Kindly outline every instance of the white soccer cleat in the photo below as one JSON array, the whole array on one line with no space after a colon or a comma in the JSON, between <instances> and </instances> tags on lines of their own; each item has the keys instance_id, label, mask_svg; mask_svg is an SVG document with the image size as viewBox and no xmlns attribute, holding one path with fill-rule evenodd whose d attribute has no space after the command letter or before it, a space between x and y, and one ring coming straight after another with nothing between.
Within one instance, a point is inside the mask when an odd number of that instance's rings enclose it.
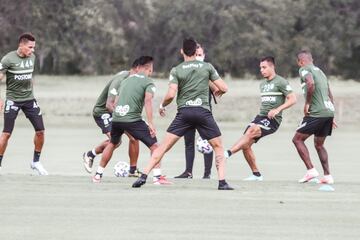
<instances>
[{"instance_id":1,"label":"white soccer cleat","mask_svg":"<svg viewBox=\"0 0 360 240\"><path fill-rule=\"evenodd\" d=\"M330 175L324 175L323 178L320 179L319 183L324 184L334 184L334 180L332 176Z\"/></svg>"},{"instance_id":2,"label":"white soccer cleat","mask_svg":"<svg viewBox=\"0 0 360 240\"><path fill-rule=\"evenodd\" d=\"M87 152L86 151L83 155L83 161L84 167L87 172L91 174L92 170L92 166L93 166L94 159L91 158L87 156Z\"/></svg>"},{"instance_id":3,"label":"white soccer cleat","mask_svg":"<svg viewBox=\"0 0 360 240\"><path fill-rule=\"evenodd\" d=\"M304 177L297 181L300 183L304 183L308 182L313 179L319 176L319 175L318 171L314 168L313 168L309 170L308 170L304 176Z\"/></svg>"},{"instance_id":4,"label":"white soccer cleat","mask_svg":"<svg viewBox=\"0 0 360 240\"><path fill-rule=\"evenodd\" d=\"M100 183L102 178L102 174L96 173L92 178L92 182L95 183Z\"/></svg>"},{"instance_id":5,"label":"white soccer cleat","mask_svg":"<svg viewBox=\"0 0 360 240\"><path fill-rule=\"evenodd\" d=\"M245 181L263 181L263 176L258 176L251 174L253 175L251 175L248 177L242 180Z\"/></svg>"},{"instance_id":6,"label":"white soccer cleat","mask_svg":"<svg viewBox=\"0 0 360 240\"><path fill-rule=\"evenodd\" d=\"M43 166L40 162L31 162L31 169L32 169L37 172L38 175L49 175L45 168Z\"/></svg>"}]
</instances>

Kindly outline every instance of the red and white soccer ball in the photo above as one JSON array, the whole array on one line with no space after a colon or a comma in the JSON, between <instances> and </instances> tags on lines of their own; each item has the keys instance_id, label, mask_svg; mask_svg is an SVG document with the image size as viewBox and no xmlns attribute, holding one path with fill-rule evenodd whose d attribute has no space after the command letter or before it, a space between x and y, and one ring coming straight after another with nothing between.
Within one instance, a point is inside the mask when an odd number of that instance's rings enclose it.
<instances>
[{"instance_id":1,"label":"red and white soccer ball","mask_svg":"<svg viewBox=\"0 0 360 240\"><path fill-rule=\"evenodd\" d=\"M114 175L117 177L127 177L129 174L130 167L128 163L120 161L114 166Z\"/></svg>"},{"instance_id":2,"label":"red and white soccer ball","mask_svg":"<svg viewBox=\"0 0 360 240\"><path fill-rule=\"evenodd\" d=\"M209 144L207 140L203 139L200 137L199 137L196 143L196 148L198 152L205 154L210 154L213 150L213 149L210 144Z\"/></svg>"}]
</instances>

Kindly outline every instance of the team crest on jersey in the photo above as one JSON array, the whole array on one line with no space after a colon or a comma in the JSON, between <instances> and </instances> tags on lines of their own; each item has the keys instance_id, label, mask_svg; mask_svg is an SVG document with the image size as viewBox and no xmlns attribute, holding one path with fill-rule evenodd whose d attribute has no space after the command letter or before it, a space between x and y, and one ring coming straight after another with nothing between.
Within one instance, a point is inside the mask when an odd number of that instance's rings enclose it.
<instances>
[{"instance_id":1,"label":"team crest on jersey","mask_svg":"<svg viewBox=\"0 0 360 240\"><path fill-rule=\"evenodd\" d=\"M186 104L186 105L191 106L201 106L202 104L202 100L200 98L196 98L194 101L192 100L187 101Z\"/></svg>"},{"instance_id":2,"label":"team crest on jersey","mask_svg":"<svg viewBox=\"0 0 360 240\"><path fill-rule=\"evenodd\" d=\"M124 116L129 112L130 108L130 106L128 105L120 106L122 105L118 106L115 108L115 112L119 114L120 116Z\"/></svg>"},{"instance_id":3,"label":"team crest on jersey","mask_svg":"<svg viewBox=\"0 0 360 240\"><path fill-rule=\"evenodd\" d=\"M274 89L274 84L272 83L270 84L265 84L263 87L263 91L266 92L270 91L270 90Z\"/></svg>"},{"instance_id":4,"label":"team crest on jersey","mask_svg":"<svg viewBox=\"0 0 360 240\"><path fill-rule=\"evenodd\" d=\"M303 77L307 75L309 72L310 71L304 70L301 71L301 76Z\"/></svg>"},{"instance_id":5,"label":"team crest on jersey","mask_svg":"<svg viewBox=\"0 0 360 240\"><path fill-rule=\"evenodd\" d=\"M116 89L114 88L112 88L110 92L112 95L117 95L118 93Z\"/></svg>"}]
</instances>

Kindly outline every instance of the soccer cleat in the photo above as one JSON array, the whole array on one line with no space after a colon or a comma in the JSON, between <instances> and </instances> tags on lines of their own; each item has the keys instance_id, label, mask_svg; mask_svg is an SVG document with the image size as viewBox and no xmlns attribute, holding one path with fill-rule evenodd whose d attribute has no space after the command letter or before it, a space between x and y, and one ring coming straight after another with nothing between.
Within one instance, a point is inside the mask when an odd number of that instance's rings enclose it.
<instances>
[{"instance_id":1,"label":"soccer cleat","mask_svg":"<svg viewBox=\"0 0 360 240\"><path fill-rule=\"evenodd\" d=\"M130 173L130 171L128 177L140 177L142 173L139 169L137 169L133 172L135 173Z\"/></svg>"},{"instance_id":2,"label":"soccer cleat","mask_svg":"<svg viewBox=\"0 0 360 240\"><path fill-rule=\"evenodd\" d=\"M142 177L140 177L133 183L132 187L135 188L139 188L146 183L146 178L145 178L141 176Z\"/></svg>"},{"instance_id":3,"label":"soccer cleat","mask_svg":"<svg viewBox=\"0 0 360 240\"><path fill-rule=\"evenodd\" d=\"M91 173L92 172L92 168L94 160L94 159L88 156L86 151L83 155L83 162L85 169L88 173Z\"/></svg>"},{"instance_id":4,"label":"soccer cleat","mask_svg":"<svg viewBox=\"0 0 360 240\"><path fill-rule=\"evenodd\" d=\"M263 181L263 176L258 176L251 174L253 175L251 175L248 177L242 180L245 181Z\"/></svg>"},{"instance_id":5,"label":"soccer cleat","mask_svg":"<svg viewBox=\"0 0 360 240\"><path fill-rule=\"evenodd\" d=\"M38 175L49 175L45 168L43 166L40 162L31 162L31 166L30 164L31 169L32 169L37 172Z\"/></svg>"},{"instance_id":6,"label":"soccer cleat","mask_svg":"<svg viewBox=\"0 0 360 240\"><path fill-rule=\"evenodd\" d=\"M100 183L101 181L102 176L103 174L98 173L97 171L96 173L92 178L93 183Z\"/></svg>"},{"instance_id":7,"label":"soccer cleat","mask_svg":"<svg viewBox=\"0 0 360 240\"><path fill-rule=\"evenodd\" d=\"M184 172L183 173L179 175L174 177L174 178L178 178L191 179L193 178L192 174L189 172L186 171Z\"/></svg>"},{"instance_id":8,"label":"soccer cleat","mask_svg":"<svg viewBox=\"0 0 360 240\"><path fill-rule=\"evenodd\" d=\"M153 179L153 184L158 185L169 185L173 183L169 181L168 181L165 176L161 175L159 176L154 176Z\"/></svg>"},{"instance_id":9,"label":"soccer cleat","mask_svg":"<svg viewBox=\"0 0 360 240\"><path fill-rule=\"evenodd\" d=\"M309 170L308 170L304 176L304 177L297 181L300 183L304 183L308 182L313 179L319 176L319 175L318 171L314 168L313 168Z\"/></svg>"},{"instance_id":10,"label":"soccer cleat","mask_svg":"<svg viewBox=\"0 0 360 240\"><path fill-rule=\"evenodd\" d=\"M323 178L320 179L319 183L324 184L334 184L334 180L332 176L330 175L324 175Z\"/></svg>"},{"instance_id":11,"label":"soccer cleat","mask_svg":"<svg viewBox=\"0 0 360 240\"><path fill-rule=\"evenodd\" d=\"M226 181L224 184L220 184L219 182L218 190L234 190L234 188L232 188Z\"/></svg>"}]
</instances>

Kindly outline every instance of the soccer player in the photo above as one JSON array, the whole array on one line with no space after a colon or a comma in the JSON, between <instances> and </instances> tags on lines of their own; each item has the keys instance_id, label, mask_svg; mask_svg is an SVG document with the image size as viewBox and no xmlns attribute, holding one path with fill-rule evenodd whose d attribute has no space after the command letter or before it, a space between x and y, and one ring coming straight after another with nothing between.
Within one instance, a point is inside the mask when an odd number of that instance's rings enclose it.
<instances>
[{"instance_id":1,"label":"soccer player","mask_svg":"<svg viewBox=\"0 0 360 240\"><path fill-rule=\"evenodd\" d=\"M304 113L304 117L293 138L293 142L297 150L307 169L306 175L298 181L301 183L307 182L319 176L318 172L314 167L311 161L308 149L305 144L305 140L314 134L314 144L324 172L324 177L319 181L322 183L333 184L334 180L330 173L328 159L328 155L324 145L326 137L331 135L333 128L336 128L336 124L334 120L334 102L327 78L321 69L317 67L313 64L313 59L310 51L302 51L297 54L297 63L300 68L299 73L305 98Z\"/></svg>"},{"instance_id":2,"label":"soccer player","mask_svg":"<svg viewBox=\"0 0 360 240\"><path fill-rule=\"evenodd\" d=\"M3 131L0 137L0 169L3 156L7 146L10 137L13 130L18 113L21 109L32 124L35 130L34 145L34 155L30 167L39 175L48 175L48 173L40 162L40 156L44 141L44 125L41 111L33 94L33 74L35 62L35 57L34 53L35 49L35 37L30 33L25 33L19 36L18 49L10 52L3 57L0 63L0 79L4 78L4 72L6 72L6 96L4 114L4 126Z\"/></svg>"},{"instance_id":3,"label":"soccer player","mask_svg":"<svg viewBox=\"0 0 360 240\"><path fill-rule=\"evenodd\" d=\"M124 132L128 132L130 135L144 143L150 150L152 152L158 147L155 127L153 121L153 115L152 102L154 94L156 90L154 83L149 77L153 71L153 58L149 56L144 56L139 58L138 69L136 74L132 74L121 83L118 96L115 101L116 106L113 112L113 116L110 141L106 146L103 152L101 161L93 178L93 182L100 182L105 168L111 157L115 149L121 142L121 137ZM158 164L154 171L154 184L171 184L165 177L161 175L161 170ZM147 123L142 119L141 114L144 107L145 109L147 119Z\"/></svg>"},{"instance_id":4,"label":"soccer player","mask_svg":"<svg viewBox=\"0 0 360 240\"><path fill-rule=\"evenodd\" d=\"M184 135L185 149L186 167L184 172L174 178L185 178L189 179L193 178L192 172L195 155L195 135L196 131L194 127L193 129L188 130ZM203 179L210 179L213 157L213 152L212 152L208 154L203 154L204 160L204 172ZM196 50L196 60L200 61L204 61L205 57L205 52L203 48L199 43ZM216 87L212 83L211 87L216 89L212 90L210 88L209 95L209 104L211 110L211 98L213 97L212 92L217 90Z\"/></svg>"},{"instance_id":5,"label":"soccer player","mask_svg":"<svg viewBox=\"0 0 360 240\"><path fill-rule=\"evenodd\" d=\"M249 181L262 181L263 177L258 169L255 156L251 146L261 138L267 135L272 134L277 131L282 120L282 111L290 107L296 103L296 95L292 91L292 89L287 80L276 74L275 67L275 59L271 56L260 59L260 72L265 79L260 83L261 103L260 112L247 127L242 137L230 149L225 152L225 157L229 158L233 154L242 149L245 158L252 171L253 174L243 180Z\"/></svg>"},{"instance_id":6,"label":"soccer player","mask_svg":"<svg viewBox=\"0 0 360 240\"><path fill-rule=\"evenodd\" d=\"M93 116L96 123L100 128L104 134L109 138L93 149L88 151L83 154L83 161L85 169L87 172L91 173L94 160L97 154L101 154L107 145L110 141L110 138L112 114L114 107L115 98L118 94L118 90L123 80L127 78L128 76L137 72L138 64L139 60L137 58L133 63L130 71L122 71L115 75L107 84L99 96L93 109ZM140 172L137 168L137 162L139 154L139 142L126 132L125 133L129 138L129 148L128 152L130 160L130 166L129 177L140 177Z\"/></svg>"},{"instance_id":7,"label":"soccer player","mask_svg":"<svg viewBox=\"0 0 360 240\"><path fill-rule=\"evenodd\" d=\"M190 129L195 128L200 134L203 139L208 139L215 152L215 159L219 182L218 190L233 190L225 180L225 159L223 153L223 149L220 130L215 121L210 110L209 103L209 80L211 80L219 89L224 94L227 90L227 86L224 81L220 78L214 67L209 63L196 60L195 52L196 54L197 43L192 39L184 39L183 46L181 51L184 59L184 62L173 68L170 73L168 91L160 106L159 112L161 116L165 116L165 107L174 99L177 93L177 99L178 111L175 118L167 130L165 138L158 148L154 151L148 164L140 178L135 181L132 187L140 187L146 183L147 175L156 164L160 162L165 153Z\"/></svg>"}]
</instances>

